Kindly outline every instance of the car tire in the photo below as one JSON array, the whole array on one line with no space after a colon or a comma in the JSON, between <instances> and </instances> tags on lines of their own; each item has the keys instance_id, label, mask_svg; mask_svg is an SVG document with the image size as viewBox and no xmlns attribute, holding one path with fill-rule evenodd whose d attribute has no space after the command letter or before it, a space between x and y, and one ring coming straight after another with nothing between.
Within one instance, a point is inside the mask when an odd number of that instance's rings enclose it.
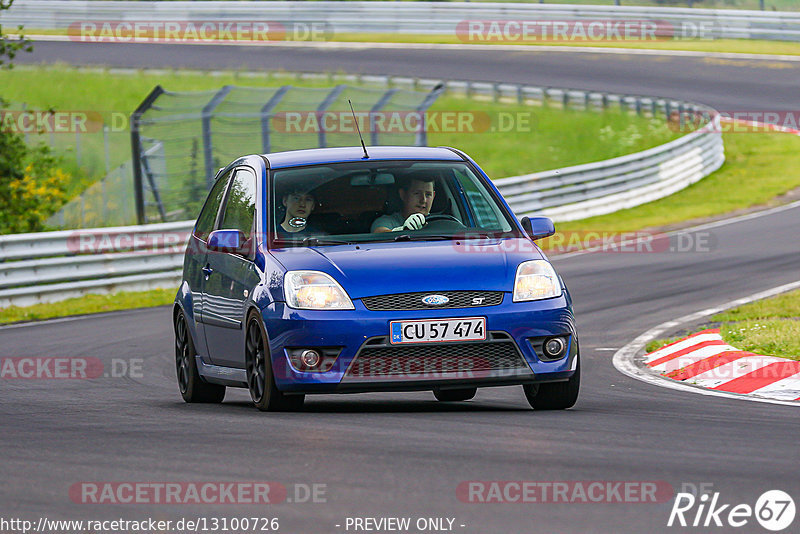
<instances>
[{"instance_id":1,"label":"car tire","mask_svg":"<svg viewBox=\"0 0 800 534\"><path fill-rule=\"evenodd\" d=\"M433 394L438 401L445 402L456 402L470 400L476 395L477 388L471 388L449 389L441 389L437 388L433 389Z\"/></svg>"},{"instance_id":2,"label":"car tire","mask_svg":"<svg viewBox=\"0 0 800 534\"><path fill-rule=\"evenodd\" d=\"M225 397L226 387L222 385L212 384L204 381L197 370L196 357L196 352L191 334L183 311L179 310L175 317L174 327L176 344L175 351L176 374L180 392L185 402L190 403L221 403Z\"/></svg>"},{"instance_id":3,"label":"car tire","mask_svg":"<svg viewBox=\"0 0 800 534\"><path fill-rule=\"evenodd\" d=\"M266 335L262 322L258 314L254 312L249 315L245 341L245 364L248 389L254 404L260 411L295 411L302 408L305 395L286 395L279 391L275 383Z\"/></svg>"},{"instance_id":4,"label":"car tire","mask_svg":"<svg viewBox=\"0 0 800 534\"><path fill-rule=\"evenodd\" d=\"M536 410L560 410L570 408L575 405L578 397L580 386L580 358L576 363L576 368L574 374L566 381L562 382L535 384L526 384L522 386L526 397L531 407Z\"/></svg>"}]
</instances>

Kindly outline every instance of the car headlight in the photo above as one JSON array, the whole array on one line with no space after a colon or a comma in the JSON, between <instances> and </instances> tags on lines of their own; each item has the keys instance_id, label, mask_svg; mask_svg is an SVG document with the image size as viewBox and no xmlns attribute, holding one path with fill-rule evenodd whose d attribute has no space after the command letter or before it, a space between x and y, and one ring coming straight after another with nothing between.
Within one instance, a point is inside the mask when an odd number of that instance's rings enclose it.
<instances>
[{"instance_id":1,"label":"car headlight","mask_svg":"<svg viewBox=\"0 0 800 534\"><path fill-rule=\"evenodd\" d=\"M555 271L550 263L544 260L532 260L521 263L517 268L513 294L513 302L530 301L561 296L562 291L559 279Z\"/></svg>"},{"instance_id":2,"label":"car headlight","mask_svg":"<svg viewBox=\"0 0 800 534\"><path fill-rule=\"evenodd\" d=\"M323 272L315 271L288 271L284 279L284 296L289 307L299 309L354 309L352 302L341 286L331 277Z\"/></svg>"}]
</instances>

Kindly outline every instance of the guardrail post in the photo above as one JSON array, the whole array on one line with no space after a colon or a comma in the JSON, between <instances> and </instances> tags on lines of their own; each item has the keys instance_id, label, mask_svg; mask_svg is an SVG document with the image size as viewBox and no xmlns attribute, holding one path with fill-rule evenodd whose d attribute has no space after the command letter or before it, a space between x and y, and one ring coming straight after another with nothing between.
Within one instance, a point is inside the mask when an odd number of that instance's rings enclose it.
<instances>
[{"instance_id":1,"label":"guardrail post","mask_svg":"<svg viewBox=\"0 0 800 534\"><path fill-rule=\"evenodd\" d=\"M272 114L272 110L276 107L285 94L292 86L286 86L286 85L279 88L276 92L261 109L262 150L265 154L271 152L270 122Z\"/></svg>"},{"instance_id":2,"label":"guardrail post","mask_svg":"<svg viewBox=\"0 0 800 534\"><path fill-rule=\"evenodd\" d=\"M209 190L213 183L213 180L216 175L216 171L212 155L212 137L210 123L212 116L214 110L233 88L234 86L229 85L224 87L215 94L202 110L202 132L206 178L207 185Z\"/></svg>"},{"instance_id":3,"label":"guardrail post","mask_svg":"<svg viewBox=\"0 0 800 534\"><path fill-rule=\"evenodd\" d=\"M137 221L139 225L145 223L144 195L142 175L142 148L140 136L140 120L142 116L152 105L159 96L165 92L161 86L157 85L135 110L130 119L131 129L132 160L133 166L134 188Z\"/></svg>"}]
</instances>

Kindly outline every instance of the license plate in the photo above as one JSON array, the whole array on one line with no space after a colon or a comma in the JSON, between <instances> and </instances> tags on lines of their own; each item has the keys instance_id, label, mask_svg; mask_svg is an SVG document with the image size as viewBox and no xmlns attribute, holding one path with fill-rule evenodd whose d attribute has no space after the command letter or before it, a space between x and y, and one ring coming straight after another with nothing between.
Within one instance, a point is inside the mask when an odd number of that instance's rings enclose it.
<instances>
[{"instance_id":1,"label":"license plate","mask_svg":"<svg viewBox=\"0 0 800 534\"><path fill-rule=\"evenodd\" d=\"M485 317L473 317L469 318L422 320L398 321L390 322L391 344L406 343L424 343L441 342L486 340Z\"/></svg>"}]
</instances>

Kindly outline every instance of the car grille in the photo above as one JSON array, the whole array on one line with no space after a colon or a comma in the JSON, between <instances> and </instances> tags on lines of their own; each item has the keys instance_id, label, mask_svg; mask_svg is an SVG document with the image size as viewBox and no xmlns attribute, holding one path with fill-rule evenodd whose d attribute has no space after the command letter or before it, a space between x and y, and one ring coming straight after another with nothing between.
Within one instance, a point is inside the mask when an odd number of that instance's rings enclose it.
<instances>
[{"instance_id":1,"label":"car grille","mask_svg":"<svg viewBox=\"0 0 800 534\"><path fill-rule=\"evenodd\" d=\"M464 375L452 378L463 378L527 374L531 373L531 369L524 360L512 338L506 332L491 332L488 340L479 342L411 344L407 345L391 345L387 337L372 338L364 343L347 370L344 378L395 378L399 380L434 378L444 375Z\"/></svg>"},{"instance_id":2,"label":"car grille","mask_svg":"<svg viewBox=\"0 0 800 534\"><path fill-rule=\"evenodd\" d=\"M406 293L365 297L361 300L369 311L392 311L434 309L470 308L493 306L502 303L504 293L500 291L448 291L438 292L425 292ZM422 298L428 295L443 295L450 299L448 303L441 305L429 305L422 302ZM484 299L479 303L474 303L475 299Z\"/></svg>"}]
</instances>

